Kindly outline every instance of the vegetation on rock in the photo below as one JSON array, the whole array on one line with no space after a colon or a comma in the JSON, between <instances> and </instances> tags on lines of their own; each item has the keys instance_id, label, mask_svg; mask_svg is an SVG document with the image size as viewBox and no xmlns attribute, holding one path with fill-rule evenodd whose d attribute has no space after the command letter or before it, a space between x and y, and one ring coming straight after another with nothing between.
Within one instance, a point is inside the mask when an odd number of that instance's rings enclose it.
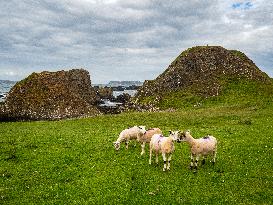
<instances>
[{"instance_id":1,"label":"vegetation on rock","mask_svg":"<svg viewBox=\"0 0 273 205\"><path fill-rule=\"evenodd\" d=\"M0 118L3 120L7 119L9 120L28 119L32 120L53 119L59 119L75 117L80 117L98 115L100 111L94 106L97 100L97 96L93 88L92 88L89 74L86 70L80 69L74 69L69 71L47 72L37 73L33 73L22 81L18 81L8 94L5 104L1 107Z\"/></svg>"},{"instance_id":2,"label":"vegetation on rock","mask_svg":"<svg viewBox=\"0 0 273 205\"><path fill-rule=\"evenodd\" d=\"M256 98L256 93L264 92L267 95L272 97L272 91L273 86L272 79L270 78L257 67L246 55L239 51L229 50L219 46L197 46L186 50L179 55L168 67L165 71L154 80L145 81L143 85L138 91L137 96L131 100L135 104L148 105L161 108L168 108L172 107L179 108L183 108L210 101L212 101L220 103L220 99L222 100L224 95L232 93L233 96L240 98L234 100L242 100L240 95L244 92L244 94Z\"/></svg>"}]
</instances>

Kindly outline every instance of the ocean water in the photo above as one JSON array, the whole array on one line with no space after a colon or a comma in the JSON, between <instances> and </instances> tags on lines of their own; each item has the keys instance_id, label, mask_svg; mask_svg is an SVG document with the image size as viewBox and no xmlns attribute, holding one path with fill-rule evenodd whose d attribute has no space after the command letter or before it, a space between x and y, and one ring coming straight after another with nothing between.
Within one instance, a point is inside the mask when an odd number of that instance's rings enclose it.
<instances>
[{"instance_id":1,"label":"ocean water","mask_svg":"<svg viewBox=\"0 0 273 205\"><path fill-rule=\"evenodd\" d=\"M13 81L0 80L0 102L3 102L5 99L7 94L10 90L16 83L17 82Z\"/></svg>"},{"instance_id":2,"label":"ocean water","mask_svg":"<svg viewBox=\"0 0 273 205\"><path fill-rule=\"evenodd\" d=\"M126 93L133 97L135 94L136 96L137 90L125 90L123 91L113 91L113 96L116 97L124 93Z\"/></svg>"}]
</instances>

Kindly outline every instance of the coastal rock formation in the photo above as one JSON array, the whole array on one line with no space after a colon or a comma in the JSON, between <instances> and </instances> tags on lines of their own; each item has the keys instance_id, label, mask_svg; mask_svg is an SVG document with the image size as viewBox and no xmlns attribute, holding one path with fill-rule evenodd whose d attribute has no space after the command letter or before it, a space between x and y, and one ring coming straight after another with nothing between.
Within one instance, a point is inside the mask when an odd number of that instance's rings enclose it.
<instances>
[{"instance_id":1,"label":"coastal rock formation","mask_svg":"<svg viewBox=\"0 0 273 205\"><path fill-rule=\"evenodd\" d=\"M168 67L165 71L154 80L150 81L145 81L144 84L138 92L138 96L147 96L158 93L173 91L180 89L185 89L191 86L200 94L206 96L213 96L219 94L221 87L221 82L219 81L229 78L244 78L266 82L269 78L266 74L260 71L259 69L246 55L239 51L229 50L219 46L198 46L186 50L179 55Z\"/></svg>"},{"instance_id":2,"label":"coastal rock formation","mask_svg":"<svg viewBox=\"0 0 273 205\"><path fill-rule=\"evenodd\" d=\"M98 100L95 90L92 87L90 77L88 71L81 69L73 69L68 71L49 72L45 71L40 73L33 73L22 81L16 83L14 87L10 91L5 102L1 107L0 118L4 119L17 120L23 119L24 120L41 120L48 119L50 120L79 117L92 116L100 114L95 105Z\"/></svg>"},{"instance_id":3,"label":"coastal rock formation","mask_svg":"<svg viewBox=\"0 0 273 205\"><path fill-rule=\"evenodd\" d=\"M145 101L146 98L153 99L155 105L163 98L165 94L179 91L191 93L191 94L205 98L219 95L227 82L234 79L243 79L265 83L271 83L271 79L264 73L242 52L233 50L228 50L219 46L199 46L190 48L181 53L168 67L167 69L154 80L145 81L142 87L139 89L137 94L133 100L136 105L140 100Z\"/></svg>"},{"instance_id":4,"label":"coastal rock formation","mask_svg":"<svg viewBox=\"0 0 273 205\"><path fill-rule=\"evenodd\" d=\"M95 90L97 94L100 99L112 99L114 98L113 93L113 92L112 88L108 87L95 87Z\"/></svg>"},{"instance_id":5,"label":"coastal rock formation","mask_svg":"<svg viewBox=\"0 0 273 205\"><path fill-rule=\"evenodd\" d=\"M122 94L117 96L116 99L117 102L125 104L125 103L130 102L128 101L132 98L131 97L128 93L124 93Z\"/></svg>"}]
</instances>

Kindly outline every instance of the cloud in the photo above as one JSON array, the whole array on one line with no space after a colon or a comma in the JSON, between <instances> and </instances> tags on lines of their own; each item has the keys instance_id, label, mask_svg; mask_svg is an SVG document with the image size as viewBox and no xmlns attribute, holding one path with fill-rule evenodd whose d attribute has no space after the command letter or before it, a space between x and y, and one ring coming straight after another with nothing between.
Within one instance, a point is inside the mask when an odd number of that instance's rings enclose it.
<instances>
[{"instance_id":1,"label":"cloud","mask_svg":"<svg viewBox=\"0 0 273 205\"><path fill-rule=\"evenodd\" d=\"M202 1L196 0L190 1L138 0L63 0L55 1L51 0L23 1L0 1L1 10L0 15L0 79L8 78L12 75L7 75L7 70L15 75L11 77L19 80L34 72L48 70L52 71L77 67L82 67L88 69L94 83L104 83L110 80L139 80L152 79L164 71L174 58L186 48L198 45L221 45L229 49L241 50L251 57L260 68L273 76L272 68L273 44L273 31L272 18L273 4L263 0L244 1L220 0Z\"/></svg>"}]
</instances>

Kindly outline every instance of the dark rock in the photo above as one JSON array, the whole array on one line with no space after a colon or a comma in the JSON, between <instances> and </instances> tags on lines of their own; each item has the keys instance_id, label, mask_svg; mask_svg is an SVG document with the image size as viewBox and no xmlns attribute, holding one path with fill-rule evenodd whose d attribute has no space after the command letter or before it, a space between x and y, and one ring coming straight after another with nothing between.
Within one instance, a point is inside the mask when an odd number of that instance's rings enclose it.
<instances>
[{"instance_id":1,"label":"dark rock","mask_svg":"<svg viewBox=\"0 0 273 205\"><path fill-rule=\"evenodd\" d=\"M132 85L127 87L126 86L126 90L136 90L140 88L142 86Z\"/></svg>"},{"instance_id":2,"label":"dark rock","mask_svg":"<svg viewBox=\"0 0 273 205\"><path fill-rule=\"evenodd\" d=\"M118 114L124 111L122 106L112 106L114 107L106 106L101 106L97 108L101 111L99 112L101 112L105 114Z\"/></svg>"},{"instance_id":3,"label":"dark rock","mask_svg":"<svg viewBox=\"0 0 273 205\"><path fill-rule=\"evenodd\" d=\"M94 116L100 114L99 110L94 106L98 100L95 90L92 87L90 77L88 71L81 69L75 69L67 71L33 73L22 81L16 83L10 91L4 104L0 108L0 120L40 120L49 119L49 120L79 117Z\"/></svg>"},{"instance_id":4,"label":"dark rock","mask_svg":"<svg viewBox=\"0 0 273 205\"><path fill-rule=\"evenodd\" d=\"M115 101L118 102L125 104L127 101L128 103L131 98L131 97L128 93L124 93L122 94L118 96L117 96Z\"/></svg>"},{"instance_id":5,"label":"dark rock","mask_svg":"<svg viewBox=\"0 0 273 205\"><path fill-rule=\"evenodd\" d=\"M117 86L115 87L111 87L113 91L124 91L126 87L122 86Z\"/></svg>"},{"instance_id":6,"label":"dark rock","mask_svg":"<svg viewBox=\"0 0 273 205\"><path fill-rule=\"evenodd\" d=\"M101 99L113 99L113 92L112 88L106 87L99 87L95 89L98 97Z\"/></svg>"}]
</instances>

